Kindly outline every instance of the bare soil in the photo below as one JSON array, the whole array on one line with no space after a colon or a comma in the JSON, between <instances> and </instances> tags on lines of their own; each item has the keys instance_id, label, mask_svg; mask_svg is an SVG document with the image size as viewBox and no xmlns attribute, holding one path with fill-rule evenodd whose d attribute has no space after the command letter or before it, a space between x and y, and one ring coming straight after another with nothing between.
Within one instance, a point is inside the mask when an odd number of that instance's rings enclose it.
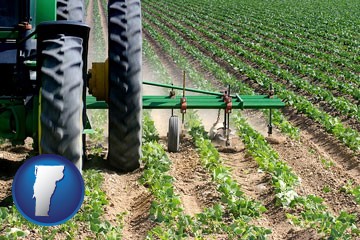
<instances>
[{"instance_id":1,"label":"bare soil","mask_svg":"<svg viewBox=\"0 0 360 240\"><path fill-rule=\"evenodd\" d=\"M215 184L211 180L211 178L207 170L202 167L199 156L191 140L186 137L181 140L180 151L175 153L168 153L172 163L171 169L168 173L175 178L174 185L177 193L181 198L185 213L192 216L203 211L207 207L211 207L214 203L219 202L219 194L217 193Z\"/></svg>"},{"instance_id":2,"label":"bare soil","mask_svg":"<svg viewBox=\"0 0 360 240\"><path fill-rule=\"evenodd\" d=\"M109 204L106 208L104 217L115 225L117 223L117 215L125 212L124 221L123 239L144 239L148 231L155 226L155 223L151 221L149 216L152 196L144 186L139 183L139 179L142 174L142 170L127 174L122 174L112 171L108 171L104 170L102 174L104 178L103 189L106 193L109 200Z\"/></svg>"}]
</instances>

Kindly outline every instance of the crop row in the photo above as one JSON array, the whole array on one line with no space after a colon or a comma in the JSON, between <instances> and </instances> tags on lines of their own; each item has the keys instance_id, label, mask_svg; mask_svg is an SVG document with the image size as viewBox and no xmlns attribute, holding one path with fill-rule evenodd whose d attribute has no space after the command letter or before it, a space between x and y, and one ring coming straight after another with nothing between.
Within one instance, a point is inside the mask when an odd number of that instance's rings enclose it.
<instances>
[{"instance_id":1,"label":"crop row","mask_svg":"<svg viewBox=\"0 0 360 240\"><path fill-rule=\"evenodd\" d=\"M272 31L282 38L286 38L300 42L305 42L309 45L321 51L329 52L333 55L337 55L343 57L348 57L351 59L356 59L358 51L358 43L355 36L353 39L343 39L338 42L332 38L332 40L317 36L317 34L308 34L304 28L299 27L299 22L291 27L287 26L282 26L288 24L284 20L276 22L277 21L269 21L269 19L261 17L257 12L250 9L248 10L240 10L237 6L229 7L229 2L218 3L210 7L209 5L199 1L194 1L190 2L186 0L180 4L194 4L195 7L211 8L212 10L217 9L218 15L226 16L233 21L237 22L246 20L248 25L271 32ZM244 4L240 7L247 8L246 4Z\"/></svg>"},{"instance_id":2,"label":"crop row","mask_svg":"<svg viewBox=\"0 0 360 240\"><path fill-rule=\"evenodd\" d=\"M195 235L218 233L227 233L230 238L237 238L237 236L261 238L270 232L269 230L254 226L248 223L253 217L257 217L266 209L258 203L251 200L247 200L234 180L232 180L228 171L219 160L219 155L215 149L205 152L209 145L203 145L203 154L208 153L201 159L205 159L202 163L212 176L213 181L217 184L217 188L221 196L222 204L215 204L213 207L206 209L201 213L192 218L181 213L176 219L182 219L187 221L189 234ZM172 81L167 71L163 66L156 54L147 41L145 40L143 44L143 51L146 59L150 61L152 66L156 68L161 77L167 83ZM164 227L158 227L151 232L151 237L164 237L169 238L174 234L178 236L185 233L176 230L166 231L164 229L174 229L168 224ZM156 131L150 121L150 124L143 123L144 129L143 136L155 136L149 132ZM144 120L148 119L148 114L144 113ZM204 158L210 154L214 154L212 158ZM226 215L228 219L226 223L223 222ZM153 162L158 167L158 160ZM152 212L158 212L162 210L157 208L158 210ZM183 224L182 220L177 226ZM156 139L156 137L150 137L150 139ZM164 158L167 159L163 151ZM175 207L175 212L179 210ZM167 178L172 179L169 175ZM167 161L159 161L162 163Z\"/></svg>"},{"instance_id":3,"label":"crop row","mask_svg":"<svg viewBox=\"0 0 360 240\"><path fill-rule=\"evenodd\" d=\"M279 2L266 7L260 3L251 5L253 15L266 19L271 18L271 23L283 29L288 29L299 28L306 34L305 37L309 35L318 36L324 39L340 43L356 45L354 42L348 43L359 34L355 25L358 20L355 15L357 15L355 2L342 3L338 2L334 5L317 1L312 1L313 5L308 3L304 4L297 2L295 3L290 1L285 4ZM239 4L233 8L239 12ZM230 4L232 1L228 1ZM329 21L330 17L332 21Z\"/></svg>"},{"instance_id":4,"label":"crop row","mask_svg":"<svg viewBox=\"0 0 360 240\"><path fill-rule=\"evenodd\" d=\"M332 215L324 204L322 199L313 195L309 195L304 197L299 196L293 188L299 183L299 180L285 162L280 161L278 155L266 142L264 138L250 127L242 117L238 114L235 119L235 123L238 128L240 136L246 146L246 150L256 161L261 169L272 176L272 183L280 206L301 209L299 215L287 214L288 217L293 223L303 227L310 227L327 236L331 239L347 239L359 234L359 230L356 226L356 215L341 212L339 216ZM214 147L208 139L199 119L194 117L190 117L187 123L190 129L190 133L194 139L202 160L208 165L213 164L214 159L218 158L218 153ZM218 172L214 170L214 174L222 174L222 171Z\"/></svg>"},{"instance_id":5,"label":"crop row","mask_svg":"<svg viewBox=\"0 0 360 240\"><path fill-rule=\"evenodd\" d=\"M234 31L234 26L230 24L222 22L216 19L210 17L208 12L200 14L200 10L195 14L189 14L193 11L188 12L184 8L180 8L176 5L168 2L165 4L158 1L157 7L162 9L166 8L170 11L172 16L185 23L189 26L200 31L211 38L217 38L213 40L220 42L222 42L217 39L221 39L228 48L229 45L232 47L238 45L251 50L252 53L265 56L271 60L271 67L267 63L267 67L275 68L274 65L281 65L283 68L290 69L301 76L308 76L313 79L315 83L319 82L327 88L331 90L339 91L345 94L353 96L355 100L360 100L360 91L356 86L360 86L360 76L349 72L342 71L338 71L338 74L350 76L351 78L346 80L353 82L347 83L342 80L341 82L335 78L327 75L327 73L333 71L333 67L327 63L316 61L317 59L311 58L296 51L290 48L284 47L280 45L264 39L260 39L253 33L243 28L240 35ZM316 69L309 65L309 62L317 66L322 66L321 70ZM242 56L244 51L237 48L235 51ZM302 64L299 60L303 60L307 61L306 64ZM182 14L186 14L187 18L186 19L182 18ZM206 16L207 22L202 21ZM220 24L223 28L217 28ZM256 41L262 45L254 43ZM290 57L286 57L283 55L289 55ZM226 35L225 39L221 38ZM231 40L230 44L228 40Z\"/></svg>"},{"instance_id":6,"label":"crop row","mask_svg":"<svg viewBox=\"0 0 360 240\"><path fill-rule=\"evenodd\" d=\"M291 170L285 162L280 161L278 155L266 142L263 136L249 127L245 120L238 115L235 120L241 138L246 146L246 150L257 162L263 170L271 174L276 196L284 207L301 208L301 212L297 217L293 214L287 214L287 216L295 224L305 227L310 227L316 229L319 233L323 233L331 239L349 239L353 236L360 234L359 230L356 226L357 216L343 211L338 217L331 214L323 203L323 199L314 195L300 196L294 191L294 187L299 183L297 176Z\"/></svg>"},{"instance_id":7,"label":"crop row","mask_svg":"<svg viewBox=\"0 0 360 240\"><path fill-rule=\"evenodd\" d=\"M108 0L100 0L101 5L103 10L104 15L105 14L104 18L105 18L107 22L108 18ZM105 38L108 36L104 36Z\"/></svg>"},{"instance_id":8,"label":"crop row","mask_svg":"<svg viewBox=\"0 0 360 240\"><path fill-rule=\"evenodd\" d=\"M358 204L360 205L360 185L354 186L353 182L349 181L343 186L342 191L343 191L347 193L352 195L357 203Z\"/></svg>"},{"instance_id":9,"label":"crop row","mask_svg":"<svg viewBox=\"0 0 360 240\"><path fill-rule=\"evenodd\" d=\"M242 69L243 73L249 78L262 86L267 88L271 85L273 85L277 91L277 94L282 98L287 101L288 105L292 106L299 111L304 113L311 118L322 125L327 131L333 134L342 142L350 148L356 151L360 149L360 136L358 132L350 128L346 127L336 118L331 117L330 115L316 108L312 103L295 93L286 89L286 85L275 82L270 78L258 70L248 65L243 63L223 50L215 47L211 43L204 41L200 42L205 49L207 45L212 48L212 53L220 58L225 62L229 63L233 68ZM167 35L180 47L186 51L191 56L197 59L201 62L204 54L195 47L191 45L178 34L161 22L158 21L154 16L150 15L145 11L144 14L146 20L150 22ZM145 23L145 29L151 29L152 25ZM155 34L162 35L158 31L152 30Z\"/></svg>"},{"instance_id":10,"label":"crop row","mask_svg":"<svg viewBox=\"0 0 360 240\"><path fill-rule=\"evenodd\" d=\"M193 2L189 3L188 1L176 1L178 2L169 3L167 4L176 6L190 12L189 16L197 16L204 19L206 23L209 19L214 19L220 22L219 26L225 23L233 27L233 32L243 36L243 31L249 32L252 38L257 40L262 39L267 39L271 42L289 47L300 52L302 51L311 57L317 56L315 57L326 60L321 62L331 62L337 65L342 70L337 70L337 72L343 70L345 66L356 72L360 71L358 64L356 64L356 57L351 57L347 55L343 57L341 57L331 54L325 53L323 48L317 49L308 45L309 41L306 39L290 39L294 35L288 33L294 30L292 28L289 32L285 32L288 36L284 36L278 35L279 28L273 28L269 29L264 27L264 23L253 24L253 22L246 16L249 12L244 12L245 14L234 13L233 17L227 10L226 14L219 14L218 8L212 7L202 3L201 4ZM344 72L345 76L356 77L357 74L348 74ZM326 46L323 44L319 46ZM265 21L266 24L269 21Z\"/></svg>"},{"instance_id":11,"label":"crop row","mask_svg":"<svg viewBox=\"0 0 360 240\"><path fill-rule=\"evenodd\" d=\"M145 166L144 172L141 179L141 183L148 187L154 198L151 207L150 213L154 220L159 224L148 232L148 239L180 239L189 236L198 237L210 234L219 233L227 233L229 238L233 239L239 236L247 238L253 238L262 239L265 235L269 233L269 230L252 225L248 222L254 217L259 216L265 208L253 201L245 199L239 188L226 173L225 168L219 165L208 166L215 170L213 178L218 184L218 189L222 194L223 205L217 204L192 217L188 215L184 214L179 195L175 193L173 185L174 178L167 174L171 166L171 162L164 151L162 146L151 138L144 138L144 143L142 149L143 155L142 160ZM155 131L153 123L145 112L143 125L146 126L147 131ZM147 132L145 136L156 136L155 132ZM233 215L229 216L228 211ZM226 223L224 221L226 215Z\"/></svg>"},{"instance_id":12,"label":"crop row","mask_svg":"<svg viewBox=\"0 0 360 240\"><path fill-rule=\"evenodd\" d=\"M240 57L238 61L242 59L255 63L273 74L279 78L287 80L287 85L293 86L298 89L302 90L312 96L316 96L317 99L328 103L341 114L349 117L349 118L353 117L360 121L360 111L357 105L350 102L342 97L334 97L332 93L322 88L313 85L309 82L301 78L295 76L270 61L248 51L239 46L225 40L218 35L211 32L207 29L205 29L189 20L183 20L189 25L199 31L209 39L200 36L189 27L180 24L177 20L182 18L181 12L176 12L173 10L168 12L169 17L164 16L164 14L157 12L152 12L153 16L161 17L162 20L172 24L177 29L181 31L184 35L193 41L199 43L215 55L227 58L226 55L231 55L231 53L222 49L230 49L236 53ZM156 7L160 7L158 3ZM354 89L351 87L347 89ZM219 48L222 51L218 51ZM241 69L239 69L240 73Z\"/></svg>"},{"instance_id":13,"label":"crop row","mask_svg":"<svg viewBox=\"0 0 360 240\"><path fill-rule=\"evenodd\" d=\"M298 178L292 173L290 168L283 162L279 161L277 153L268 146L264 138L253 130L241 117L237 116L236 123L240 131L240 135L244 142L247 150L254 158L262 169L272 175L272 180L276 195L281 205L294 207L299 206L303 207L302 217L288 215L295 223L302 224L316 229L316 230L332 237L337 236L345 237L349 236L351 230L356 233L357 229L354 224L356 217L346 213L341 213L341 216L337 217L327 214L322 214L326 208L322 203L323 199L313 196L301 197L294 191L294 187L298 182ZM228 176L228 172L226 169L220 170L217 164L221 161L217 152L209 140L207 140L206 134L199 120L193 114L188 114L187 123L190 129L190 133L194 139L202 160L207 168L212 167L213 176L221 176L220 179L224 179L224 176Z\"/></svg>"}]
</instances>

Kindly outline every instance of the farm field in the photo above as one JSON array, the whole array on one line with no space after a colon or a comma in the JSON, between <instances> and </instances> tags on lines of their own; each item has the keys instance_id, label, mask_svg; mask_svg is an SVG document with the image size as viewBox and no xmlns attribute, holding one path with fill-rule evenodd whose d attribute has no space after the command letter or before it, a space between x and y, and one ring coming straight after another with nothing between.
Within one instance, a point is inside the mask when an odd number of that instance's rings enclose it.
<instances>
[{"instance_id":1,"label":"farm field","mask_svg":"<svg viewBox=\"0 0 360 240\"><path fill-rule=\"evenodd\" d=\"M0 239L177 239L360 239L360 10L360 2L355 0L306 1L194 0L142 0L143 47L143 80L180 85L185 70L188 86L206 90L222 91L229 85L233 92L249 95L266 94L271 85L286 104L285 109L273 112L274 133L270 138L267 133L268 111L234 110L231 116L231 146L225 148L221 142L209 140L210 129L217 120L217 111L189 111L185 115L185 132L181 138L180 152L167 153L167 123L170 111L159 110L143 111L143 154L141 168L129 174L116 173L106 166L107 138L107 110L93 110L90 115L96 133L88 137L87 149L88 159L83 173L86 185L86 195L84 203L78 214L65 224L55 227L38 227L24 220L14 207L10 199L12 177L24 158L31 156L31 140L24 146L11 147L6 141L0 145L0 166L7 167L0 170ZM107 32L107 0L86 0L86 21L91 27L89 63L106 60ZM156 88L144 86L144 94L169 94Z\"/></svg>"}]
</instances>

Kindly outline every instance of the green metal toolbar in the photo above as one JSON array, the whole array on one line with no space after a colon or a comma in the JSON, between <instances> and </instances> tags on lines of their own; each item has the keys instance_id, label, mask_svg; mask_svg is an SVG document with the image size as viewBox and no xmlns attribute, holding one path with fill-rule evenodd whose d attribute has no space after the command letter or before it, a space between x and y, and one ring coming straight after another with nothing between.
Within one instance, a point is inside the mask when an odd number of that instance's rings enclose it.
<instances>
[{"instance_id":1,"label":"green metal toolbar","mask_svg":"<svg viewBox=\"0 0 360 240\"><path fill-rule=\"evenodd\" d=\"M285 107L285 105L280 99L275 96L259 95L237 95L239 94L226 95L226 93L206 91L197 89L157 83L144 81L143 84L164 88L182 90L188 92L192 92L204 94L204 95L169 96L143 96L143 109L180 109L185 107L187 109L276 109ZM95 97L91 96L86 96L86 105L87 109L107 109L108 107L106 101L97 101ZM181 103L185 100L186 103Z\"/></svg>"},{"instance_id":2,"label":"green metal toolbar","mask_svg":"<svg viewBox=\"0 0 360 240\"><path fill-rule=\"evenodd\" d=\"M261 109L280 108L284 106L280 99L274 98L271 99L266 96L262 95L246 96L248 95L239 95L239 98L233 98L231 102L231 109ZM221 97L211 96L192 96L188 95L190 96L186 96L186 109L224 109L227 107L227 103L225 103ZM181 97L177 96L175 98L171 98L167 96L143 96L143 109L181 109Z\"/></svg>"},{"instance_id":3,"label":"green metal toolbar","mask_svg":"<svg viewBox=\"0 0 360 240\"><path fill-rule=\"evenodd\" d=\"M270 98L265 95L237 95L237 97L233 98L232 97L231 106L232 109L275 109L284 107L285 105L280 99L276 97ZM186 109L225 109L228 104L223 101L222 97L216 96L195 96L189 95L185 97L186 99ZM143 109L181 109L181 98L183 97L177 96L173 98L167 96L143 96ZM86 96L86 105L87 109L107 109L108 107L106 101L96 101L95 97L91 96Z\"/></svg>"}]
</instances>

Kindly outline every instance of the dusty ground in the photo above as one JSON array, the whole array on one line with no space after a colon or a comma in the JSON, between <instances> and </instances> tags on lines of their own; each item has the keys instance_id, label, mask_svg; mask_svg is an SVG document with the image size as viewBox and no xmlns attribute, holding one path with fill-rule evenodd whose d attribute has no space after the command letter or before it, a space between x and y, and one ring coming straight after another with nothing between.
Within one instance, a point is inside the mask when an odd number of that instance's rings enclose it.
<instances>
[{"instance_id":1,"label":"dusty ground","mask_svg":"<svg viewBox=\"0 0 360 240\"><path fill-rule=\"evenodd\" d=\"M175 180L174 185L177 193L181 198L185 213L191 216L202 212L205 207L210 207L215 203L219 201L219 196L216 190L216 186L211 182L211 178L207 170L203 168L200 162L199 156L195 149L195 148L190 139L184 137L180 146L180 151L176 153L168 153L172 163L170 174Z\"/></svg>"}]
</instances>

